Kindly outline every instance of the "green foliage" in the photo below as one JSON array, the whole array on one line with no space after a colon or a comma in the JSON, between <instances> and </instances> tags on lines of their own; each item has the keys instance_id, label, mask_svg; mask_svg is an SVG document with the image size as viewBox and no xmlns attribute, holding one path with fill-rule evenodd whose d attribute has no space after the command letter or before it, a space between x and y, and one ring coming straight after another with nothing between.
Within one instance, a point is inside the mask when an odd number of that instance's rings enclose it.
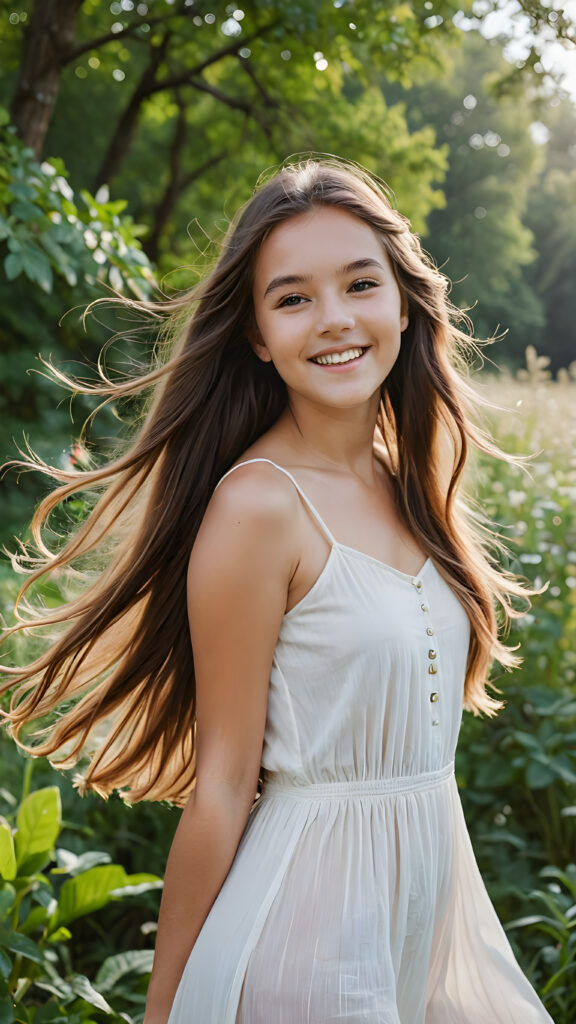
<instances>
[{"instance_id":1,"label":"green foliage","mask_svg":"<svg viewBox=\"0 0 576 1024\"><path fill-rule=\"evenodd\" d=\"M24 147L7 124L7 113L0 108L0 241L4 250L4 271L9 282L23 275L48 294L53 291L53 273L59 274L73 289L81 280L92 287L98 279L120 292L130 290L139 298L150 294L153 277L150 264L137 241L138 228L124 212L127 204L125 200L109 201L107 189L102 189L95 198L85 189L77 197L69 185L63 161L59 159L37 163L31 150Z\"/></svg>"},{"instance_id":2,"label":"green foliage","mask_svg":"<svg viewBox=\"0 0 576 1024\"><path fill-rule=\"evenodd\" d=\"M137 979L151 971L153 953L150 949L129 950L105 957L93 982L74 968L69 947L74 933L69 926L113 903L137 900L162 887L161 878L147 872L129 875L121 865L111 863L108 853L92 850L79 854L57 846L63 827L59 786L49 786L28 794L12 813L0 819L0 1021L4 1024L15 1022L45 1024L65 1021L82 1024L95 1019L132 1020L128 1010L140 1011L144 995ZM16 803L8 790L1 794L4 801ZM108 998L118 1001L119 1010L113 1010Z\"/></svg>"},{"instance_id":3,"label":"green foliage","mask_svg":"<svg viewBox=\"0 0 576 1024\"><path fill-rule=\"evenodd\" d=\"M564 872L554 867L546 867L540 873L540 879L549 880L545 890L537 889L529 895L528 902L540 905L542 913L535 913L508 923L508 932L521 929L545 941L535 949L532 967L535 979L541 983L541 991L556 1021L570 1021L576 1018L576 864L570 863Z\"/></svg>"},{"instance_id":4,"label":"green foliage","mask_svg":"<svg viewBox=\"0 0 576 1024\"><path fill-rule=\"evenodd\" d=\"M461 48L445 47L445 63L450 72L442 77L419 79L404 97L411 131L426 125L433 126L448 155L446 176L442 184L446 202L429 214L427 245L436 261L453 281L451 297L457 305L470 308L478 337L489 337L496 333L508 332L491 357L510 366L520 363L527 343L540 344L546 319L544 307L526 271L537 257L533 234L526 224L529 196L544 160L544 148L533 143L529 127L537 116L535 107L516 94L494 95L494 84L508 67L496 42L490 44L476 32L463 33ZM398 100L399 88L382 85L386 95ZM565 333L558 347L569 348L569 336Z\"/></svg>"},{"instance_id":5,"label":"green foliage","mask_svg":"<svg viewBox=\"0 0 576 1024\"><path fill-rule=\"evenodd\" d=\"M494 720L464 717L457 755L457 779L478 863L502 921L510 921L510 938L532 983L536 986L556 1024L569 1024L574 1018L574 950L573 911L561 891L548 887L546 898L555 906L557 941L535 922L529 927L525 918L532 915L532 891L538 888L540 878L561 870L573 860L576 843L576 573L576 466L572 457L576 444L575 385L568 380L557 384L547 379L546 359L529 352L529 368L518 380L508 376L481 381L478 388L498 407L488 417L501 445L511 453L535 456L528 471L490 459L479 458L469 474L468 488L480 497L487 514L497 525L510 550L509 568L528 577L537 589L548 583L547 589L534 597L532 610L512 626L510 644L521 643L522 666L509 678L493 677L503 694L506 707Z\"/></svg>"},{"instance_id":6,"label":"green foliage","mask_svg":"<svg viewBox=\"0 0 576 1024\"><path fill-rule=\"evenodd\" d=\"M61 367L74 370L69 361L82 344L83 376L92 374L105 334L91 321L85 333L79 321L82 309L93 299L117 292L144 298L151 296L154 286L153 268L138 242L139 228L124 211L125 202L110 201L104 188L95 198L83 189L78 196L71 189L61 159L39 163L5 123L0 126L0 258L5 274L0 280L0 305L3 313L0 328L0 375L3 385L0 400L0 461L16 455L15 443L21 445L23 431L33 447L53 465L66 457L83 421L95 405L84 398L76 401L77 426L72 425L69 408L58 406L55 386L39 372L30 375L40 349ZM2 485L5 492L0 538L10 539L44 490L40 482L26 477L18 484L11 475ZM81 311L59 326L58 322L72 305ZM115 423L110 415L102 424L116 434Z\"/></svg>"}]
</instances>

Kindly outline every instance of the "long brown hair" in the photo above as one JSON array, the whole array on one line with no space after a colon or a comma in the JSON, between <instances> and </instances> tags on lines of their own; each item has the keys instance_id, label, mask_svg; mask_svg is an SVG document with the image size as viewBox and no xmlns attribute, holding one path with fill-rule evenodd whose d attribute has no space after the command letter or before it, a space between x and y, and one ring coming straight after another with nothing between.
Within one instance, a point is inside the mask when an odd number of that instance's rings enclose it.
<instances>
[{"instance_id":1,"label":"long brown hair","mask_svg":"<svg viewBox=\"0 0 576 1024\"><path fill-rule=\"evenodd\" d=\"M230 227L215 266L202 283L181 298L153 307L155 315L168 313L179 328L173 349L138 377L111 380L103 371L101 384L85 386L58 373L60 380L72 389L99 395L108 401L151 394L144 420L130 447L103 467L70 472L46 465L31 454L16 464L42 471L61 484L40 504L31 526L39 554L18 556L32 571L20 595L47 572L84 579L84 589L50 612L25 602L19 621L7 634L31 628L50 638L48 649L24 668L6 669L10 677L0 692L16 686L7 716L16 741L23 726L58 710L58 717L40 731L41 741L31 748L35 754L50 755L59 767L71 767L82 755L90 760L80 787L106 795L118 788L128 800L168 799L182 804L193 787L195 768L195 677L186 610L186 578L189 556L214 486L227 469L275 422L287 403L286 387L272 364L259 361L246 338L253 320L252 285L255 260L262 242L278 224L318 206L337 206L352 213L377 231L408 303L409 322L396 363L382 386L378 426L389 453L399 507L414 534L465 607L472 625L464 698L469 709L493 713L501 705L486 693L486 680L492 659L509 668L520 662L499 636L498 621L505 628L518 613L512 599L528 593L512 575L497 565L498 538L458 489L469 445L505 458L486 432L474 423L478 400L467 380L469 355L478 351L473 340L456 326L460 315L447 300L447 282L424 253L407 220L392 207L383 182L354 164L325 156L285 166L258 189ZM48 517L59 504L79 490L99 496L89 516L58 551L49 551L42 534Z\"/></svg>"}]
</instances>

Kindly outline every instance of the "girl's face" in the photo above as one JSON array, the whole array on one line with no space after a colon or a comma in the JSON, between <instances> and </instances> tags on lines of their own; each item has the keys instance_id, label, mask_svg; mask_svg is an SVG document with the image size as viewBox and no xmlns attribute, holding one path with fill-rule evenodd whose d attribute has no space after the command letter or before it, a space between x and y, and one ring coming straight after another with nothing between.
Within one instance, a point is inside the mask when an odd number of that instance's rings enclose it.
<instances>
[{"instance_id":1,"label":"girl's face","mask_svg":"<svg viewBox=\"0 0 576 1024\"><path fill-rule=\"evenodd\" d=\"M392 369L399 352L401 333L408 325L407 312L387 254L373 229L359 218L340 208L323 206L296 216L275 228L261 246L255 266L253 297L257 328L251 340L255 352L263 361L272 361L286 385L292 402L298 396L317 404L341 408L357 407L370 401Z\"/></svg>"}]
</instances>

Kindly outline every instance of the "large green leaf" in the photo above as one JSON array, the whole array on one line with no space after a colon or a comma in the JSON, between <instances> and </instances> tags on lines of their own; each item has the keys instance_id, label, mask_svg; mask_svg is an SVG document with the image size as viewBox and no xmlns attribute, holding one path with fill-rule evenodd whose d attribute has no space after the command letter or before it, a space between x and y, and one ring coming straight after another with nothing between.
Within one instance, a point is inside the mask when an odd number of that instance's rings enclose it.
<instances>
[{"instance_id":1,"label":"large green leaf","mask_svg":"<svg viewBox=\"0 0 576 1024\"><path fill-rule=\"evenodd\" d=\"M95 984L100 992L107 993L111 992L119 980L127 974L133 972L140 974L149 973L152 969L154 954L153 950L130 950L107 958L100 967L96 976Z\"/></svg>"},{"instance_id":2,"label":"large green leaf","mask_svg":"<svg viewBox=\"0 0 576 1024\"><path fill-rule=\"evenodd\" d=\"M69 982L72 990L74 994L82 998L92 1006L105 1013L112 1014L113 1010L101 994L93 987L88 978L82 975L74 975Z\"/></svg>"},{"instance_id":3,"label":"large green leaf","mask_svg":"<svg viewBox=\"0 0 576 1024\"><path fill-rule=\"evenodd\" d=\"M50 932L64 924L68 924L76 919L91 913L105 906L113 898L112 892L129 883L129 877L120 865L105 865L95 867L82 874L68 880L63 884L60 893L57 909L50 923Z\"/></svg>"},{"instance_id":4,"label":"large green leaf","mask_svg":"<svg viewBox=\"0 0 576 1024\"><path fill-rule=\"evenodd\" d=\"M12 952L19 954L36 963L45 965L45 957L43 952L36 943L27 937L0 926L0 946Z\"/></svg>"},{"instance_id":5,"label":"large green leaf","mask_svg":"<svg viewBox=\"0 0 576 1024\"><path fill-rule=\"evenodd\" d=\"M0 876L6 880L13 880L16 876L16 859L14 845L10 827L6 822L0 822Z\"/></svg>"},{"instance_id":6,"label":"large green leaf","mask_svg":"<svg viewBox=\"0 0 576 1024\"><path fill-rule=\"evenodd\" d=\"M15 838L16 859L20 873L36 871L49 861L51 852L61 830L61 807L60 792L57 787L48 787L32 793L22 802L17 815L17 830Z\"/></svg>"}]
</instances>

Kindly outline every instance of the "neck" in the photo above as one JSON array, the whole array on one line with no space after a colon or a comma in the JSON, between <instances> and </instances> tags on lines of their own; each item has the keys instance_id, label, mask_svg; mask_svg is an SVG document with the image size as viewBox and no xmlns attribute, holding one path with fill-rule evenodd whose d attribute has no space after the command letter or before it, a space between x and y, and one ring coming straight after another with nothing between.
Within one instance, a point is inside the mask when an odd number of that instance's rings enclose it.
<instances>
[{"instance_id":1,"label":"neck","mask_svg":"<svg viewBox=\"0 0 576 1024\"><path fill-rule=\"evenodd\" d=\"M332 409L326 406L315 408L308 406L290 404L278 424L295 457L312 466L320 468L329 468L372 481L374 474L374 438L379 401L379 397L375 396L370 408Z\"/></svg>"}]
</instances>

